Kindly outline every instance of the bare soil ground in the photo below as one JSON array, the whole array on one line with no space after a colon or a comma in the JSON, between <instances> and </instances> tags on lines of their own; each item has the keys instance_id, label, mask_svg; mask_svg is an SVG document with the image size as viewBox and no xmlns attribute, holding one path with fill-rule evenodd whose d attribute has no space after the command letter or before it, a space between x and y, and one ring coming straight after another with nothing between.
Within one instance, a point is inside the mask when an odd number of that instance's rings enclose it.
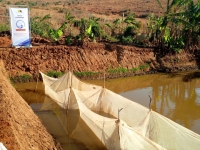
<instances>
[{"instance_id":1,"label":"bare soil ground","mask_svg":"<svg viewBox=\"0 0 200 150\"><path fill-rule=\"evenodd\" d=\"M157 0L122 0L124 1L118 0L100 0L96 1L92 0L67 0L69 1L61 0L44 0L46 1L28 0L24 1L18 0L13 0L9 3L12 5L21 5L25 4L29 6L31 8L30 11L30 15L31 17L38 16L44 16L48 14L50 14L52 18L51 23L52 23L54 27L58 27L65 19L65 14L66 12L70 12L73 17L74 15L76 19L84 18L88 19L91 15L92 16L100 18L102 22L108 22L112 21L117 18L123 17L123 13L126 16L128 12L135 13L135 17L140 21L146 23L147 17L150 13L154 13L158 15L162 15L164 11L159 6L156 1ZM8 3L4 1L0 3L0 22L8 22L9 17L8 8L9 7ZM165 5L166 7L166 0L160 0L164 7Z\"/></svg>"}]
</instances>

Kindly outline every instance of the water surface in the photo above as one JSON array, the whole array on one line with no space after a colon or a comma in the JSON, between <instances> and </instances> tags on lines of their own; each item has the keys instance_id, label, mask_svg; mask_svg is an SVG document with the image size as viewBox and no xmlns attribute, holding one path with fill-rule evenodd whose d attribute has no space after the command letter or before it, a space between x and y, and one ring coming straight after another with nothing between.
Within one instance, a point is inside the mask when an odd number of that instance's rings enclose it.
<instances>
[{"instance_id":1,"label":"water surface","mask_svg":"<svg viewBox=\"0 0 200 150\"><path fill-rule=\"evenodd\" d=\"M112 80L108 79L105 83L106 88L107 88L127 98L143 105L149 108L150 97L153 100L151 108L155 111L182 125L187 128L199 134L200 134L200 72L186 72L184 73L162 74L157 74L131 77L127 78L113 79ZM86 81L91 83L101 85L103 86L104 84L102 81L94 81Z\"/></svg>"},{"instance_id":2,"label":"water surface","mask_svg":"<svg viewBox=\"0 0 200 150\"><path fill-rule=\"evenodd\" d=\"M148 75L131 77L125 78L112 79L100 80L83 80L86 82L103 86L104 84L106 88L115 92L146 107L149 107L150 98L152 101L151 108L155 111L182 125L187 128L199 134L200 134L200 72L189 72L187 73L161 74ZM88 149L81 142L71 139L67 137L64 131L60 126L60 124L55 124L56 120L55 116L51 113L44 112L40 112L41 106L46 97L44 94L44 85L40 82L36 87L36 83L23 83L15 85L16 89L20 94L28 103L33 109L36 113L41 119L51 134L61 141L62 146L66 149L69 149L69 145L67 142L68 140L71 144L71 149Z\"/></svg>"}]
</instances>

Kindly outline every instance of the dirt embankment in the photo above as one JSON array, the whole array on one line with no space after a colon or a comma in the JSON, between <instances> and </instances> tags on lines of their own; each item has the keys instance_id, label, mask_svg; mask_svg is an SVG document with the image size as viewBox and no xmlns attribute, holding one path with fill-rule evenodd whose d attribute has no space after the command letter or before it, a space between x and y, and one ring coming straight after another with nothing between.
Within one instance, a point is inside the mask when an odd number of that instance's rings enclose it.
<instances>
[{"instance_id":1,"label":"dirt embankment","mask_svg":"<svg viewBox=\"0 0 200 150\"><path fill-rule=\"evenodd\" d=\"M31 48L22 48L18 49L12 48L2 48L0 52L0 59L4 60L6 70L8 71L10 76L14 76L16 75L28 73L33 74L38 73L38 70L45 72L52 70L57 71L65 71L69 69L76 71L102 71L105 69L110 69L120 67L132 68L137 66L150 60L155 59L154 56L153 50L138 48L127 46L123 46L111 44L100 44L90 43L87 47L65 46L35 46Z\"/></svg>"},{"instance_id":2,"label":"dirt embankment","mask_svg":"<svg viewBox=\"0 0 200 150\"><path fill-rule=\"evenodd\" d=\"M38 75L38 71L47 72L52 70L55 71L65 71L70 70L82 72L85 71L100 72L107 71L111 69L115 69L121 67L129 69L138 67L145 64L145 63L150 62L150 67L142 72L152 71L178 71L189 70L198 68L198 63L199 59L192 53L188 53L182 52L178 54L168 55L161 55L155 52L154 48L140 48L132 46L128 46L112 44L100 43L89 43L83 47L73 46L50 46L46 45L40 46L34 46L31 48L0 48L0 59L2 59L5 64L5 67L8 72L9 76L14 76L26 74L34 75Z\"/></svg>"},{"instance_id":3,"label":"dirt embankment","mask_svg":"<svg viewBox=\"0 0 200 150\"><path fill-rule=\"evenodd\" d=\"M1 75L0 82L0 140L8 150L55 150L57 149L53 139L42 124L39 119L34 113L27 103L25 102L8 81L6 77L3 75L6 75L6 72L3 66L3 62L0 62L0 77Z\"/></svg>"}]
</instances>

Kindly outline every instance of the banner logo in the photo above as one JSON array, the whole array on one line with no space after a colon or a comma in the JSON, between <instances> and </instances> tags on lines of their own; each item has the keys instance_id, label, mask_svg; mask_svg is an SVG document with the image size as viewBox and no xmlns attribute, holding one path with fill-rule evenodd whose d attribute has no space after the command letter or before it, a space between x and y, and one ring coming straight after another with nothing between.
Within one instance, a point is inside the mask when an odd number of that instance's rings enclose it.
<instances>
[{"instance_id":1,"label":"banner logo","mask_svg":"<svg viewBox=\"0 0 200 150\"><path fill-rule=\"evenodd\" d=\"M25 30L25 25L24 21L20 20L19 19L16 23L16 28L17 26L16 31L25 31L26 29Z\"/></svg>"}]
</instances>

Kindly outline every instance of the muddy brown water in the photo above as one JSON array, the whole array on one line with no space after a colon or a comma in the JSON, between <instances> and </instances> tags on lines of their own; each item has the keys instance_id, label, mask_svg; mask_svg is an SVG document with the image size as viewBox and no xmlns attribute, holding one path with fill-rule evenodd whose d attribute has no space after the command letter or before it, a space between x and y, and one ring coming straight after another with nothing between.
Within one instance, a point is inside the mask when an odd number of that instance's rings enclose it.
<instances>
[{"instance_id":1,"label":"muddy brown water","mask_svg":"<svg viewBox=\"0 0 200 150\"><path fill-rule=\"evenodd\" d=\"M184 73L162 74L158 74L139 76L123 78L113 79L106 79L105 82L105 87L129 99L139 103L149 108L150 97L152 100L152 109L157 112L165 116L187 128L199 134L200 134L200 72L186 72ZM47 111L40 111L42 104L46 97L44 94L44 87L42 83L38 83L36 91L34 91L36 87L36 83L24 83L16 84L15 86L20 95L24 98L31 107L39 117L48 130L61 144L64 149L87 149L85 145L79 141L69 138L61 124L59 122L54 113ZM86 82L94 84L104 86L104 80L83 80Z\"/></svg>"}]
</instances>

